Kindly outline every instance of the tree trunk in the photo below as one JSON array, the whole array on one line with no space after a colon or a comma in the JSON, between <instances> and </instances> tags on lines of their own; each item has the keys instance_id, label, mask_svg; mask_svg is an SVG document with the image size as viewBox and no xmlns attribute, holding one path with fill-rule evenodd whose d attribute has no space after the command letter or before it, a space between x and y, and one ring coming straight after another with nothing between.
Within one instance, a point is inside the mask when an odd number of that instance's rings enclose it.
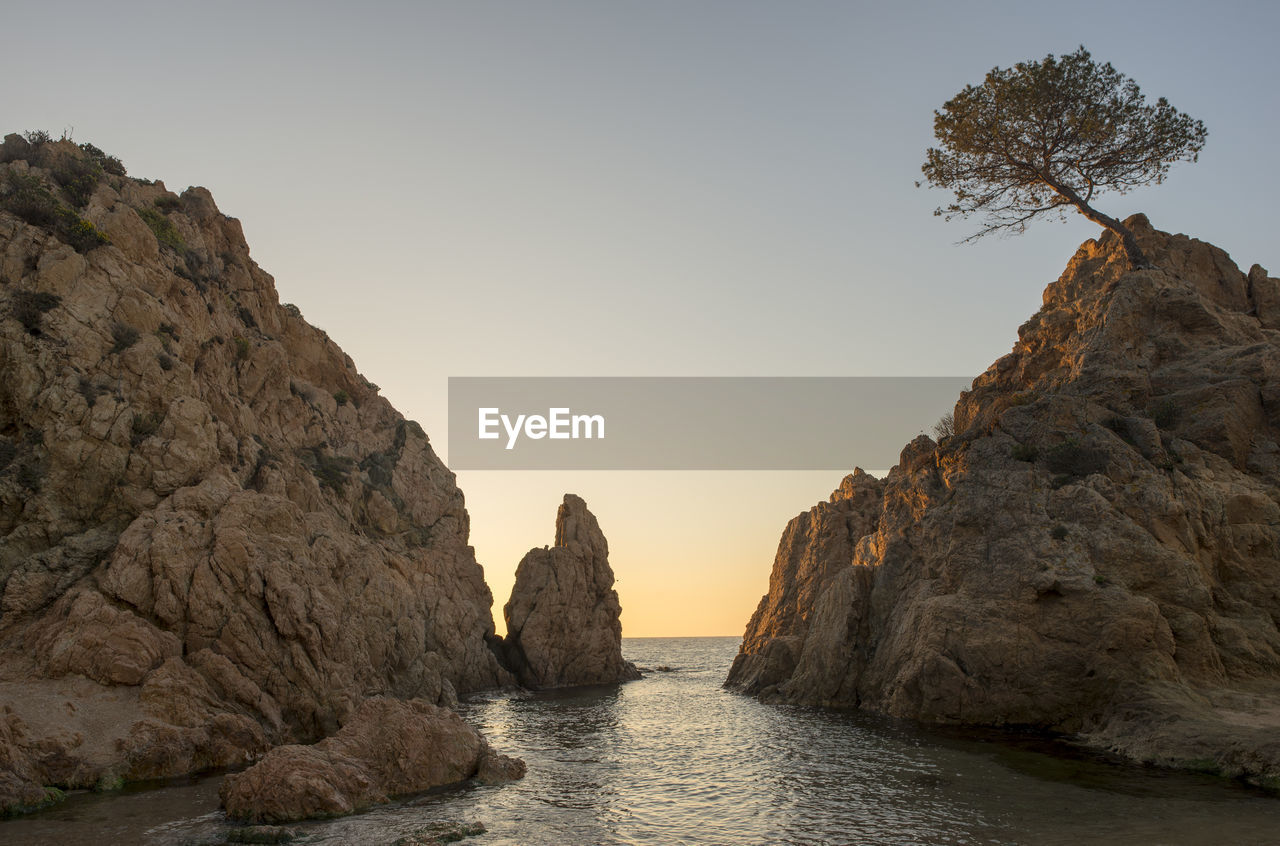
<instances>
[{"instance_id":1,"label":"tree trunk","mask_svg":"<svg viewBox=\"0 0 1280 846\"><path fill-rule=\"evenodd\" d=\"M1121 238L1131 268L1136 269L1155 267L1141 250L1131 230L1118 220L1107 215L1093 208L1070 187L1046 179L1046 183L1054 190L1074 205L1087 218L1118 234Z\"/></svg>"},{"instance_id":2,"label":"tree trunk","mask_svg":"<svg viewBox=\"0 0 1280 846\"><path fill-rule=\"evenodd\" d=\"M1132 269L1150 268L1155 267L1146 257L1139 246L1131 230L1119 221L1094 209L1082 200L1074 202L1082 213L1089 219L1111 230L1120 236Z\"/></svg>"}]
</instances>

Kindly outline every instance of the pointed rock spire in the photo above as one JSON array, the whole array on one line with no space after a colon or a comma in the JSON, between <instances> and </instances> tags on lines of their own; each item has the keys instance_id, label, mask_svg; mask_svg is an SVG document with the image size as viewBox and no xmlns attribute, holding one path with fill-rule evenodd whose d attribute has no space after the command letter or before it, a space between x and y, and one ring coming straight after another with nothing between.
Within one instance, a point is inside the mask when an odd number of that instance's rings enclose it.
<instances>
[{"instance_id":1,"label":"pointed rock spire","mask_svg":"<svg viewBox=\"0 0 1280 846\"><path fill-rule=\"evenodd\" d=\"M579 496L566 494L557 514L554 548L533 548L519 564L511 598L503 609L508 633L502 645L509 666L527 688L545 688L614 683L641 677L633 665L621 658L621 605L613 587L614 575L608 561L608 543L596 519Z\"/></svg>"}]
</instances>

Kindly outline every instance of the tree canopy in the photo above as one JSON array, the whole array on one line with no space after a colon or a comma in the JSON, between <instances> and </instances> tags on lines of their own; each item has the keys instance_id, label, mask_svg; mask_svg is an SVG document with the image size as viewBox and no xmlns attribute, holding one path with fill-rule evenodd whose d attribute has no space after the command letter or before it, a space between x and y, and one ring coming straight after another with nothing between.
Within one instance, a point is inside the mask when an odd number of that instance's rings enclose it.
<instances>
[{"instance_id":1,"label":"tree canopy","mask_svg":"<svg viewBox=\"0 0 1280 846\"><path fill-rule=\"evenodd\" d=\"M1196 161L1208 135L1204 124L1175 109L1163 97L1148 105L1136 82L1106 64L1097 64L1083 45L1073 53L991 70L981 85L969 85L935 112L934 131L940 147L928 149L923 171L929 185L954 190L955 202L934 211L949 220L954 216L985 215L984 227L964 240L968 241L996 232L1023 232L1027 223L1040 216L1064 215L1070 207L1121 236L1130 262L1135 268L1149 265L1131 232L1120 221L1093 208L1094 197L1107 191L1123 194L1141 185L1163 182L1172 164L1181 160Z\"/></svg>"}]
</instances>

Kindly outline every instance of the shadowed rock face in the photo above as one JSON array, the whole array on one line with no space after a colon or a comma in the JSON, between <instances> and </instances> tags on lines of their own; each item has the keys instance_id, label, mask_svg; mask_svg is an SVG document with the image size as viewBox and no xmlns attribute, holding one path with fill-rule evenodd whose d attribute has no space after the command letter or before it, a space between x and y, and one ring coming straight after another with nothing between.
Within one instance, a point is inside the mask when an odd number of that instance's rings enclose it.
<instances>
[{"instance_id":1,"label":"shadowed rock face","mask_svg":"<svg viewBox=\"0 0 1280 846\"><path fill-rule=\"evenodd\" d=\"M111 239L108 246L72 248L57 223L32 223L10 211L13 185L34 183L68 209L74 201L53 176L84 152L66 141L25 148L10 136L0 155L0 362L0 700L13 709L0 732L0 786L9 772L22 784L92 785L98 778L146 778L239 763L280 741L307 741L335 731L367 696L382 694L449 704L459 692L511 683L485 642L492 633L491 596L468 542L468 516L453 475L437 458L421 428L395 411L328 336L278 301L272 278L252 261L238 222L220 213L208 191L192 187L178 197L157 184L104 174L76 213Z\"/></svg>"},{"instance_id":2,"label":"shadowed rock face","mask_svg":"<svg viewBox=\"0 0 1280 846\"><path fill-rule=\"evenodd\" d=\"M1129 221L1157 268L1130 272L1118 241L1110 235L1085 243L1044 297L1044 307L1020 329L1017 346L977 379L955 408L957 435L938 444L923 435L908 445L883 485L878 511L843 533L830 529L830 503L794 520L784 536L768 594L750 625L728 684L783 701L858 707L935 722L1039 726L1076 734L1139 759L1169 764L1211 761L1223 771L1265 782L1280 776L1280 445L1280 283L1257 266L1245 275L1216 246L1156 231L1138 215Z\"/></svg>"},{"instance_id":3,"label":"shadowed rock face","mask_svg":"<svg viewBox=\"0 0 1280 846\"><path fill-rule=\"evenodd\" d=\"M608 544L596 520L580 497L567 493L557 512L555 547L531 550L519 564L511 597L504 610L508 633L503 645L507 661L522 685L535 689L611 683L639 678L639 672L621 656L621 611L618 595L613 589L614 575L608 561Z\"/></svg>"}]
</instances>

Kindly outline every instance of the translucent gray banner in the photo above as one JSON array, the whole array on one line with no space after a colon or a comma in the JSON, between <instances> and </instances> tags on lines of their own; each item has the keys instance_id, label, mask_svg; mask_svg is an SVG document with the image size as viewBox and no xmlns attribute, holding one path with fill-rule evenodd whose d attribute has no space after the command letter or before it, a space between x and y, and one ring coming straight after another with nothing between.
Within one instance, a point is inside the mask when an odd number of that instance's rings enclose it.
<instances>
[{"instance_id":1,"label":"translucent gray banner","mask_svg":"<svg viewBox=\"0 0 1280 846\"><path fill-rule=\"evenodd\" d=\"M455 470L807 470L886 469L896 464L901 448L919 432L929 432L940 417L951 412L960 392L970 387L972 377L450 377L448 463Z\"/></svg>"}]
</instances>

